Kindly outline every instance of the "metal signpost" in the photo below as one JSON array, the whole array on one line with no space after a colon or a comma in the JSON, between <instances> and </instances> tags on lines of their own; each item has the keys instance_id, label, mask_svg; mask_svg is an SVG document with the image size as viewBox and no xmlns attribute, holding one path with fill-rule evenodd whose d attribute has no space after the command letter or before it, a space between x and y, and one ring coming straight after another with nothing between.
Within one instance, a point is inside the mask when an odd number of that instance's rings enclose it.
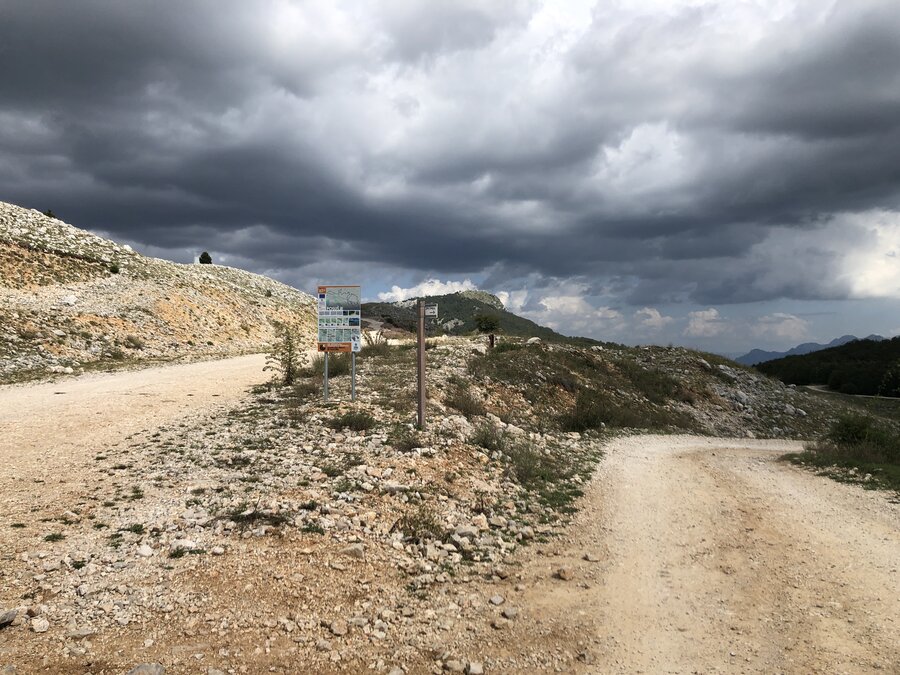
<instances>
[{"instance_id":1,"label":"metal signpost","mask_svg":"<svg viewBox=\"0 0 900 675\"><path fill-rule=\"evenodd\" d=\"M355 363L356 354L361 348L361 287L357 285L324 285L318 287L317 297L318 301L318 351L324 353L324 401L328 402L328 370L330 353L351 353L351 400L355 401L356 396L355 385L356 374Z\"/></svg>"},{"instance_id":2,"label":"metal signpost","mask_svg":"<svg viewBox=\"0 0 900 675\"><path fill-rule=\"evenodd\" d=\"M438 315L438 304L426 304L421 298L418 302L418 350L417 367L418 395L418 425L421 430L425 430L425 413L426 397L425 374L425 318L427 317L436 319Z\"/></svg>"}]
</instances>

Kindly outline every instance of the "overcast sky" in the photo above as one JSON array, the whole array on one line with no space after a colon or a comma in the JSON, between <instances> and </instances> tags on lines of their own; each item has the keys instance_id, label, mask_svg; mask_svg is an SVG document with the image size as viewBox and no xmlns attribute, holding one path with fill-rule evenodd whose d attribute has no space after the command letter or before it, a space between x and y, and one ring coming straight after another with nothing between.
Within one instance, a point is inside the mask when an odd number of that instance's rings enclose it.
<instances>
[{"instance_id":1,"label":"overcast sky","mask_svg":"<svg viewBox=\"0 0 900 675\"><path fill-rule=\"evenodd\" d=\"M404 298L423 288L436 291L476 287L500 294L510 309L565 332L630 343L676 343L729 353L829 339L841 334L900 334L900 10L897 0L626 0L610 2L425 0L322 2L200 0L168 3L112 0L0 0L0 200L54 211L67 222L113 237L149 254L187 263L207 249L216 261L268 274L308 291L318 282L363 283L367 298Z\"/></svg>"}]
</instances>

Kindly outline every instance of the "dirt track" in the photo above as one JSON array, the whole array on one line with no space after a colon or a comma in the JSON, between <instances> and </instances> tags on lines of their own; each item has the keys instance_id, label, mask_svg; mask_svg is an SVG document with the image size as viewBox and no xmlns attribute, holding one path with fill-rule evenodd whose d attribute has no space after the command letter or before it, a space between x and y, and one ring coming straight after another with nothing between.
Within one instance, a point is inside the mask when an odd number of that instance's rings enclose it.
<instances>
[{"instance_id":1,"label":"dirt track","mask_svg":"<svg viewBox=\"0 0 900 675\"><path fill-rule=\"evenodd\" d=\"M52 504L63 493L84 488L93 457L131 434L154 429L215 405L227 404L244 395L248 387L265 380L263 355L251 355L229 359L151 368L135 371L91 375L54 382L0 387L0 499L0 510L11 523L23 513Z\"/></svg>"},{"instance_id":2,"label":"dirt track","mask_svg":"<svg viewBox=\"0 0 900 675\"><path fill-rule=\"evenodd\" d=\"M796 444L679 437L634 437L614 443L593 482L571 539L526 563L524 578L531 582L522 602L533 621L522 624L517 641L551 644L564 640L568 649L582 648L580 672L690 673L695 672L811 673L900 672L900 508L881 495L826 480L777 461L778 456ZM575 580L548 584L544 581L559 565L570 565L575 571ZM585 562L585 553L597 554L599 562Z\"/></svg>"},{"instance_id":3,"label":"dirt track","mask_svg":"<svg viewBox=\"0 0 900 675\"><path fill-rule=\"evenodd\" d=\"M805 673L900 672L900 505L890 503L884 494L839 484L777 461L781 454L799 446L789 442L729 440L680 436L640 436L617 440L609 446L567 536L525 548L509 568L518 572L498 585L471 584L470 591L488 595L499 591L522 613L503 630L471 624L457 635L459 652L475 654L492 664L490 672L538 672L554 661L563 672L682 673L702 672ZM5 523L38 518L45 509L67 505L76 492L92 489L92 457L130 434L190 421L190 415L238 399L248 386L264 380L260 356L0 389L0 505ZM17 530L0 527L0 547L8 550ZM573 568L574 578L566 582L552 577L561 564Z\"/></svg>"}]
</instances>

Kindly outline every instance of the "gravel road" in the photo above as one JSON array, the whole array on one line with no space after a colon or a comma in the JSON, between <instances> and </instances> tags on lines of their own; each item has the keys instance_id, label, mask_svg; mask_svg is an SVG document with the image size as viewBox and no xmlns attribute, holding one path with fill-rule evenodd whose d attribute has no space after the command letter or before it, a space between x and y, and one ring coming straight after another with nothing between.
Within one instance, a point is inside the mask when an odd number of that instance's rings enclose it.
<instances>
[{"instance_id":1,"label":"gravel road","mask_svg":"<svg viewBox=\"0 0 900 675\"><path fill-rule=\"evenodd\" d=\"M257 354L228 359L150 368L132 371L89 375L55 382L0 387L0 501L4 520L15 521L26 512L52 507L55 502L68 509L70 500L65 497L85 487L94 457L133 434L152 430L183 419L186 415L206 412L213 406L228 404L244 395L248 387L264 381L265 356Z\"/></svg>"},{"instance_id":2,"label":"gravel road","mask_svg":"<svg viewBox=\"0 0 900 675\"><path fill-rule=\"evenodd\" d=\"M883 494L837 483L778 461L780 454L799 448L799 443L678 436L635 436L612 441L581 502L581 510L562 537L528 546L508 562L511 574L486 581L465 577L463 587L442 589L464 606L500 592L500 605L518 610L509 622L471 622L441 638L459 653L476 655L491 665L491 672L752 673L835 673L900 672L900 506ZM106 480L93 459L133 434L150 434L160 426L191 425L197 416L234 403L252 385L265 380L262 355L0 388L0 505L2 524L28 523L65 509ZM19 530L0 526L0 551L10 551Z\"/></svg>"},{"instance_id":3,"label":"gravel road","mask_svg":"<svg viewBox=\"0 0 900 675\"><path fill-rule=\"evenodd\" d=\"M781 454L799 447L791 442L640 436L614 442L593 481L569 538L529 554L522 577L528 587L520 601L532 620L520 624L517 644L542 645L547 651L580 650L577 672L678 673L708 672L791 673L833 673L900 672L900 508L883 494L829 481L776 460ZM574 573L572 581L548 580L563 565ZM510 665L516 664L515 651L507 651Z\"/></svg>"}]
</instances>

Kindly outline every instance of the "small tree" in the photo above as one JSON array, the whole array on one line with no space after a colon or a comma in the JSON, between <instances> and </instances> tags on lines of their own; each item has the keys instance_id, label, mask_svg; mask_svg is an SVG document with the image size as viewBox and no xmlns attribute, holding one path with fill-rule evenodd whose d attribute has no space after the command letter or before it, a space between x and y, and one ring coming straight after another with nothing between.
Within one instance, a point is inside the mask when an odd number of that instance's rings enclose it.
<instances>
[{"instance_id":1,"label":"small tree","mask_svg":"<svg viewBox=\"0 0 900 675\"><path fill-rule=\"evenodd\" d=\"M212 258L208 252L205 251L200 254L199 259L199 263L204 264L212 264Z\"/></svg>"},{"instance_id":2,"label":"small tree","mask_svg":"<svg viewBox=\"0 0 900 675\"><path fill-rule=\"evenodd\" d=\"M500 323L498 317L487 314L479 314L474 317L475 326L480 333L493 333L499 331Z\"/></svg>"},{"instance_id":3,"label":"small tree","mask_svg":"<svg viewBox=\"0 0 900 675\"><path fill-rule=\"evenodd\" d=\"M287 324L281 324L278 328L278 336L276 341L267 357L265 369L275 371L278 379L283 385L288 386L293 384L298 374L302 354L295 329Z\"/></svg>"}]
</instances>

